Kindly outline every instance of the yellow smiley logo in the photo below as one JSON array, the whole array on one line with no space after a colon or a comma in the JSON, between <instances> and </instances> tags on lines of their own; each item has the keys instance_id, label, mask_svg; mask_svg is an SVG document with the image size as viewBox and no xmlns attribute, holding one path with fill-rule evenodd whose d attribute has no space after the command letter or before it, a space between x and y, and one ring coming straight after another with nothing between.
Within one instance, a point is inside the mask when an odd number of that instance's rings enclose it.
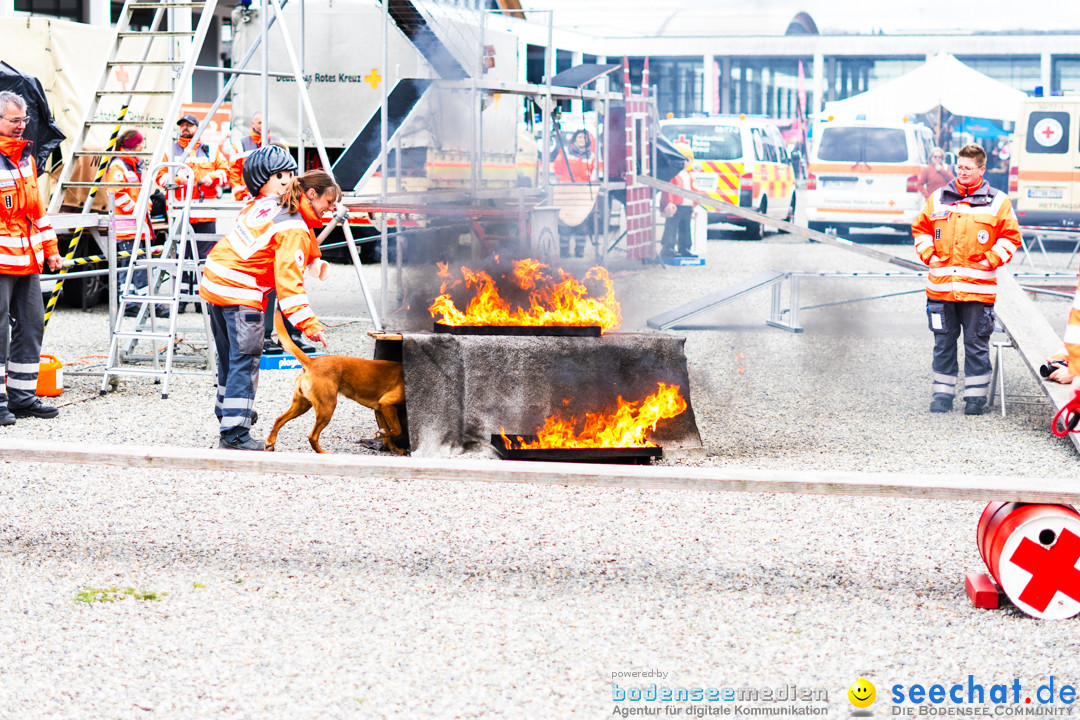
<instances>
[{"instance_id":1,"label":"yellow smiley logo","mask_svg":"<svg viewBox=\"0 0 1080 720\"><path fill-rule=\"evenodd\" d=\"M849 687L848 692L848 697L851 704L858 708L866 708L873 704L876 699L876 690L873 684L865 679L861 678Z\"/></svg>"}]
</instances>

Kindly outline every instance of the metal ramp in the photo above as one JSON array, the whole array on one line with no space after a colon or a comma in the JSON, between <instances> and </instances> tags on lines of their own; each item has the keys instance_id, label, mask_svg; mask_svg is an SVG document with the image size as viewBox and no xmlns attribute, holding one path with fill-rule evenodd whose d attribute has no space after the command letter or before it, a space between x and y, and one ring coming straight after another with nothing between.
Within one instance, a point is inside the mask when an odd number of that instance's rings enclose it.
<instances>
[{"instance_id":1,"label":"metal ramp","mask_svg":"<svg viewBox=\"0 0 1080 720\"><path fill-rule=\"evenodd\" d=\"M1069 386L1042 378L1038 370L1046 359L1061 349L1063 341L1011 274L999 274L997 298L995 312L1015 348L1056 412L1071 399L1073 394ZM999 364L995 370L1004 404L1004 377ZM1070 432L1069 437L1076 448L1080 451L1080 434Z\"/></svg>"},{"instance_id":2,"label":"metal ramp","mask_svg":"<svg viewBox=\"0 0 1080 720\"><path fill-rule=\"evenodd\" d=\"M426 14L411 0L386 0L388 14L395 24L420 51L443 80L460 80L467 79L469 75L447 46L433 29Z\"/></svg>"},{"instance_id":3,"label":"metal ramp","mask_svg":"<svg viewBox=\"0 0 1080 720\"><path fill-rule=\"evenodd\" d=\"M764 288L771 287L774 292L778 292L783 282L789 275L780 271L770 270L759 274L716 292L650 318L646 321L649 327L660 330L666 330L679 327L691 318ZM767 324L801 332L801 328L792 328L781 322L780 318L771 317Z\"/></svg>"},{"instance_id":4,"label":"metal ramp","mask_svg":"<svg viewBox=\"0 0 1080 720\"><path fill-rule=\"evenodd\" d=\"M334 163L332 168L337 181L343 188L350 189L356 188L374 172L380 156L380 148L381 118L379 113L375 113ZM386 102L388 134L391 138L404 123L424 93L433 81L425 79L400 79L389 94Z\"/></svg>"}]
</instances>

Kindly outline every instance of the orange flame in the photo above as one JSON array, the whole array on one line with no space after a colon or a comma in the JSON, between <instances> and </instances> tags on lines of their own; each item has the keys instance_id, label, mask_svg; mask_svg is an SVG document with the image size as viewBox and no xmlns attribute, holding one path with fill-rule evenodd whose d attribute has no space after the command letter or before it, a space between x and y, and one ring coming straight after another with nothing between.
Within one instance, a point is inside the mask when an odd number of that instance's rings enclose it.
<instances>
[{"instance_id":1,"label":"orange flame","mask_svg":"<svg viewBox=\"0 0 1080 720\"><path fill-rule=\"evenodd\" d=\"M626 402L620 395L617 400L617 409L613 414L587 413L582 429L578 432L574 429L578 423L573 416L568 422L557 415L545 419L544 427L538 429L536 442L527 442L518 435L516 439L520 449L624 448L639 447L656 447L655 443L645 438L646 431L654 431L658 422L681 414L687 407L686 401L681 395L679 386L667 384L660 382L656 393L647 397L639 403ZM514 447L512 441L501 427L501 435L507 449Z\"/></svg>"},{"instance_id":2,"label":"orange flame","mask_svg":"<svg viewBox=\"0 0 1080 720\"><path fill-rule=\"evenodd\" d=\"M465 285L473 294L464 312L457 308L448 290L450 277L446 265L439 263L439 277L444 278L439 295L429 307L432 317L444 325L546 326L599 326L605 331L617 329L621 323L621 307L615 298L612 280L604 268L597 266L590 269L581 282L560 268L558 283L545 271L549 267L534 258L514 261L510 280L520 289L528 293L528 305L514 306L501 296L493 278L487 272L461 267ZM600 281L605 289L603 297L591 297L583 281Z\"/></svg>"}]
</instances>

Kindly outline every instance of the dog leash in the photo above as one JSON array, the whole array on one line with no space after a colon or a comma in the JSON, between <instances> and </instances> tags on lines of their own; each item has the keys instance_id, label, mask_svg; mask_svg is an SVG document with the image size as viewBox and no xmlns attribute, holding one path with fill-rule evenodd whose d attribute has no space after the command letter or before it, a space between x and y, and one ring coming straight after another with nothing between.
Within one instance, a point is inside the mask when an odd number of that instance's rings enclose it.
<instances>
[{"instance_id":1,"label":"dog leash","mask_svg":"<svg viewBox=\"0 0 1080 720\"><path fill-rule=\"evenodd\" d=\"M1054 416L1051 426L1052 433L1057 437L1065 437L1071 432L1078 432L1077 425L1080 424L1080 392L1074 394L1072 399L1060 408Z\"/></svg>"}]
</instances>

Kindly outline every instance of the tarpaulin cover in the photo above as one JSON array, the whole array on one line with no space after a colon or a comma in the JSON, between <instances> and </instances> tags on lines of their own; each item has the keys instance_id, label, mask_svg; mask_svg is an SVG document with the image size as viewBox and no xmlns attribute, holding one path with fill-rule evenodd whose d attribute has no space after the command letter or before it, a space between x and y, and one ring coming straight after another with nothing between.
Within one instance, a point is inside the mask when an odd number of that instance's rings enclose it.
<instances>
[{"instance_id":1,"label":"tarpaulin cover","mask_svg":"<svg viewBox=\"0 0 1080 720\"><path fill-rule=\"evenodd\" d=\"M43 172L47 158L65 138L64 134L54 122L42 85L37 78L24 74L5 62L0 61L0 91L10 91L19 95L27 102L27 115L29 121L23 133L23 138L32 142L33 153L39 172ZM0 108L1 113L5 108Z\"/></svg>"},{"instance_id":2,"label":"tarpaulin cover","mask_svg":"<svg viewBox=\"0 0 1080 720\"><path fill-rule=\"evenodd\" d=\"M656 392L660 381L679 386L689 406L681 415L660 422L651 438L664 447L665 454L701 450L702 445L690 400L689 380L683 347L686 338L663 334L613 333L598 338L564 337L461 336L429 333L404 334L402 342L409 438L413 457L445 457L469 453L495 457L489 437L505 428L507 434L534 434L546 417L565 411L583 419L585 412L614 411L619 396L634 403Z\"/></svg>"}]
</instances>

